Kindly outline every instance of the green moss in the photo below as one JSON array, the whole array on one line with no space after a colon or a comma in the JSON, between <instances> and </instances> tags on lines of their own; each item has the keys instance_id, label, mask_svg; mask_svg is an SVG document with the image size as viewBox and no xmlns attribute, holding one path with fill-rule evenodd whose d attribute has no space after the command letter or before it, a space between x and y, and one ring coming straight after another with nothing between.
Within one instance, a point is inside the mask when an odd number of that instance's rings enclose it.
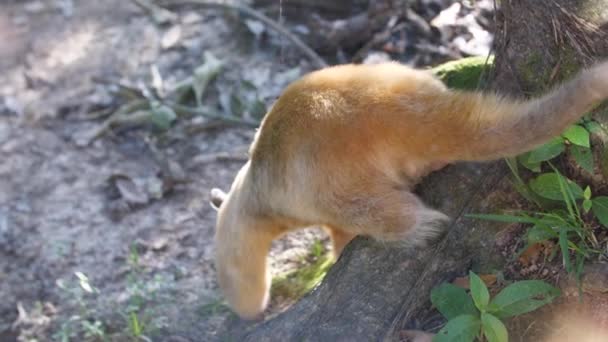
<instances>
[{"instance_id":1,"label":"green moss","mask_svg":"<svg viewBox=\"0 0 608 342\"><path fill-rule=\"evenodd\" d=\"M559 61L556 67L549 65L543 55L537 52L533 52L519 64L517 68L519 76L523 83L524 89L529 90L530 95L543 93L553 85L561 83L569 79L579 72L582 66L580 60L575 50L564 48L559 51Z\"/></svg>"},{"instance_id":2,"label":"green moss","mask_svg":"<svg viewBox=\"0 0 608 342\"><path fill-rule=\"evenodd\" d=\"M328 253L315 259L313 263L283 275L275 277L272 282L271 292L273 296L281 297L285 299L290 299L294 300L299 298L314 288L324 277L333 263L332 255Z\"/></svg>"},{"instance_id":3,"label":"green moss","mask_svg":"<svg viewBox=\"0 0 608 342\"><path fill-rule=\"evenodd\" d=\"M492 55L490 58L479 56L477 57L471 57L445 63L438 66L432 69L432 72L444 82L449 88L464 90L473 90L484 87L484 77L490 69L494 59Z\"/></svg>"},{"instance_id":4,"label":"green moss","mask_svg":"<svg viewBox=\"0 0 608 342\"><path fill-rule=\"evenodd\" d=\"M524 61L517 66L518 73L525 90L529 90L531 94L544 92L547 87L547 82L550 76L550 72L545 64L543 57L539 52L532 52Z\"/></svg>"},{"instance_id":5,"label":"green moss","mask_svg":"<svg viewBox=\"0 0 608 342\"><path fill-rule=\"evenodd\" d=\"M581 59L575 51L571 48L566 48L561 50L560 57L560 61L558 73L557 83L561 83L563 81L571 78L580 71L581 67L582 69Z\"/></svg>"}]
</instances>

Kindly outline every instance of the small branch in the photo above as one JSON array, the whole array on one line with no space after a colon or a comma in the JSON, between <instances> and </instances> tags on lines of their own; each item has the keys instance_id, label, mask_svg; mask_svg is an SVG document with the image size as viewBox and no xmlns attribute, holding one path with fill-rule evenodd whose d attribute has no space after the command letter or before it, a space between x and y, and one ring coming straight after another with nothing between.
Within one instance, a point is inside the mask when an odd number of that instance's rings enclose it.
<instances>
[{"instance_id":1,"label":"small branch","mask_svg":"<svg viewBox=\"0 0 608 342\"><path fill-rule=\"evenodd\" d=\"M179 115L199 115L207 118L219 120L224 121L230 123L244 125L244 126L256 128L259 127L260 123L256 121L238 117L233 115L225 115L221 114L210 108L206 107L202 107L198 108L186 106L171 102L167 101L163 101L162 103L167 106L173 109Z\"/></svg>"},{"instance_id":2,"label":"small branch","mask_svg":"<svg viewBox=\"0 0 608 342\"><path fill-rule=\"evenodd\" d=\"M218 161L233 162L237 162L241 163L245 162L249 159L246 154L231 152L219 152L215 153L207 154L197 156L193 158L189 166L189 167L205 165L206 164Z\"/></svg>"},{"instance_id":3,"label":"small branch","mask_svg":"<svg viewBox=\"0 0 608 342\"><path fill-rule=\"evenodd\" d=\"M248 6L234 1L204 0L161 0L160 3L165 6L181 5L188 4L196 5L213 8L230 9L236 10L244 14L262 22L287 38L308 57L312 60L316 67L321 68L327 67L328 65L320 56L300 39L279 23L271 19L263 14Z\"/></svg>"},{"instance_id":4,"label":"small branch","mask_svg":"<svg viewBox=\"0 0 608 342\"><path fill-rule=\"evenodd\" d=\"M375 46L389 39L392 34L402 29L406 26L404 22L393 27L383 31L375 34L371 40L370 40L361 48L355 53L351 60L355 63L359 63L363 61L368 52Z\"/></svg>"},{"instance_id":5,"label":"small branch","mask_svg":"<svg viewBox=\"0 0 608 342\"><path fill-rule=\"evenodd\" d=\"M144 109L149 106L148 101L146 100L134 100L122 106L97 127L91 131L86 133L77 141L78 145L87 146L104 134L114 125L129 122L136 122L142 119L142 114L131 117L130 113L137 112Z\"/></svg>"}]
</instances>

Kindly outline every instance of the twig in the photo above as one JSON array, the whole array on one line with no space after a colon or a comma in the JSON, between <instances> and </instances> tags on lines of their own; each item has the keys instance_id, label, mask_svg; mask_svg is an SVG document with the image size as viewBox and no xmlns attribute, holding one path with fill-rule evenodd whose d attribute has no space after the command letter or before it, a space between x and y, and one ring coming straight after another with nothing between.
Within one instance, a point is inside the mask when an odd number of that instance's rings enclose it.
<instances>
[{"instance_id":1,"label":"twig","mask_svg":"<svg viewBox=\"0 0 608 342\"><path fill-rule=\"evenodd\" d=\"M217 161L226 161L241 162L245 162L250 158L245 154L230 152L218 152L216 153L206 154L197 156L193 158L189 166L190 167L202 165Z\"/></svg>"},{"instance_id":2,"label":"twig","mask_svg":"<svg viewBox=\"0 0 608 342\"><path fill-rule=\"evenodd\" d=\"M238 117L233 115L223 115L208 107L203 106L198 108L186 106L171 102L167 101L162 101L163 105L165 105L171 108L180 115L188 114L191 115L198 115L212 119L220 120L231 123L257 128L260 123L256 121Z\"/></svg>"},{"instance_id":3,"label":"twig","mask_svg":"<svg viewBox=\"0 0 608 342\"><path fill-rule=\"evenodd\" d=\"M135 99L144 98L145 96L142 90L123 81L119 80L114 80L100 76L93 76L91 80L95 83L107 86L108 85L113 85L119 87L119 94L126 97L131 99Z\"/></svg>"},{"instance_id":4,"label":"twig","mask_svg":"<svg viewBox=\"0 0 608 342\"><path fill-rule=\"evenodd\" d=\"M161 24L172 22L176 21L177 15L174 13L153 3L151 0L132 0L135 4L151 15L156 23Z\"/></svg>"},{"instance_id":5,"label":"twig","mask_svg":"<svg viewBox=\"0 0 608 342\"><path fill-rule=\"evenodd\" d=\"M160 0L161 6L168 6L190 4L214 8L231 9L236 10L244 14L262 22L287 38L298 48L313 61L316 67L323 68L328 65L317 53L305 44L305 43L283 26L277 22L269 18L263 14L248 6L234 1L206 0Z\"/></svg>"},{"instance_id":6,"label":"twig","mask_svg":"<svg viewBox=\"0 0 608 342\"><path fill-rule=\"evenodd\" d=\"M393 27L383 31L375 34L363 47L358 50L352 58L352 62L358 63L362 61L367 53L376 45L387 40L394 33L402 29L406 26L405 23L401 23Z\"/></svg>"},{"instance_id":7,"label":"twig","mask_svg":"<svg viewBox=\"0 0 608 342\"><path fill-rule=\"evenodd\" d=\"M225 127L231 124L231 123L220 120L211 120L209 121L204 123L196 124L191 124L186 127L186 132L190 134L196 134Z\"/></svg>"},{"instance_id":8,"label":"twig","mask_svg":"<svg viewBox=\"0 0 608 342\"><path fill-rule=\"evenodd\" d=\"M141 119L141 115L134 116L133 118L127 117L128 114L144 109L149 106L148 100L134 100L122 106L105 120L101 125L97 127L91 132L86 134L79 143L83 146L87 146L104 134L114 125L120 123L137 121Z\"/></svg>"}]
</instances>

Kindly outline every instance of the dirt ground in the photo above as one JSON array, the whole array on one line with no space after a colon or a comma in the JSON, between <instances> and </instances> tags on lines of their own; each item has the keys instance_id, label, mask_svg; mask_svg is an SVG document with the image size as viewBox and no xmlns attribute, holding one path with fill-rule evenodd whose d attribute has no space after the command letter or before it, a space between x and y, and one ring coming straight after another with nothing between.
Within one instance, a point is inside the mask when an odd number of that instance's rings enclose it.
<instances>
[{"instance_id":1,"label":"dirt ground","mask_svg":"<svg viewBox=\"0 0 608 342\"><path fill-rule=\"evenodd\" d=\"M147 130L124 130L117 134L111 133L87 146L77 143L80 134L98 126L101 121L86 117L94 109L112 104L111 85L96 82L96 78L144 83L150 82L150 67L156 65L167 84L173 84L188 76L202 61L203 51L210 51L228 66L218 79L218 86L210 90L213 96L240 79L247 79L265 91L260 96L268 103L276 97L283 86L309 68L306 62L290 57L289 49L260 49L254 38L234 39L235 24L216 11L185 12L171 24L158 25L145 13L129 1L33 1L7 0L0 5L0 299L0 341L61 339L72 334L96 336L95 324L101 321L105 335L121 341L138 334L130 313L135 313L142 335L170 337L174 331L199 331L201 341L212 339L226 312L221 306L212 263L215 213L208 203L208 192L215 186L227 189L245 157L244 149L253 137L254 129L226 127L187 134L184 128L199 122L182 122L167 133L152 134ZM108 181L114 174L127 177L137 184L158 185L162 163L169 163L183 172L187 181L162 196L138 207L118 210ZM273 253L273 269L283 273L308 252L308 246L324 237L319 231L309 230L278 242ZM177 25L181 34L177 43L171 44L171 31ZM236 158L218 159L218 153L226 153Z\"/></svg>"},{"instance_id":2,"label":"dirt ground","mask_svg":"<svg viewBox=\"0 0 608 342\"><path fill-rule=\"evenodd\" d=\"M212 239L216 214L208 203L210 190L215 186L226 190L246 157L246 150L255 132L252 128L211 124L201 117L179 118L168 131L123 127L110 131L88 145L85 138L104 122L99 109L116 108L125 102L118 94L122 83L141 90L169 90L192 75L210 53L224 63L224 69L208 87L203 103L232 113L241 95L269 106L286 85L313 67L308 61L283 38L263 30L259 22L248 20L233 12L185 7L161 21L129 0L5 0L0 5L0 341L101 340L216 341L224 320L231 315L223 304L215 279ZM487 54L491 40L492 1L423 0L417 2L419 13L402 26L387 27L391 41L368 46L399 54L410 64L425 65L465 55ZM274 244L270 262L275 276L300 267L319 246L327 246L327 238L320 230L310 229L289 235ZM304 33L307 28L296 22L292 30Z\"/></svg>"}]
</instances>

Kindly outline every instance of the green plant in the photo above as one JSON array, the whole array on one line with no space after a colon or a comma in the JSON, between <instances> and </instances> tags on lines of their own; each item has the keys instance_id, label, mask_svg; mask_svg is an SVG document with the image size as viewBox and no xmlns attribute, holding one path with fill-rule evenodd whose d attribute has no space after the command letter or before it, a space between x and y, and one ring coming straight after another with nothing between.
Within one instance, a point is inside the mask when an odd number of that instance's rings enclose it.
<instances>
[{"instance_id":1,"label":"green plant","mask_svg":"<svg viewBox=\"0 0 608 342\"><path fill-rule=\"evenodd\" d=\"M564 152L568 148L573 158L580 167L593 173L593 159L590 147L590 133L601 129L598 123L584 118L580 123L570 127L560 136L532 151L515 158L508 159L507 163L514 176L514 185L518 192L536 206L537 210L525 211L521 210L509 215L469 215L469 217L513 223L523 223L532 225L527 233L525 250L533 244L552 239L556 239L561 252L564 266L569 273L573 272L580 278L585 259L602 251L598 250L598 242L593 229L597 227L595 219L604 227L608 227L608 196L592 196L592 190L588 185L584 189L561 173L550 161ZM519 164L532 172L534 176L526 183L520 175ZM574 261L570 255L574 253ZM549 166L543 168L543 163Z\"/></svg>"},{"instance_id":2,"label":"green plant","mask_svg":"<svg viewBox=\"0 0 608 342\"><path fill-rule=\"evenodd\" d=\"M62 323L59 329L53 336L54 339L63 342L67 342L72 340L78 336L84 336L87 341L96 340L106 340L105 325L97 318L98 314L96 310L89 305L89 300L93 300L97 298L99 290L91 285L89 278L83 272L74 272L76 281L70 281L58 280L57 285L61 291L65 300L76 305L77 313L69 317L66 321Z\"/></svg>"},{"instance_id":3,"label":"green plant","mask_svg":"<svg viewBox=\"0 0 608 342\"><path fill-rule=\"evenodd\" d=\"M561 293L558 289L542 281L530 280L515 282L505 288L490 300L490 295L487 287L480 277L471 271L469 275L470 285L470 296L463 288L447 283L442 284L431 291L431 301L436 308L449 322L433 337L434 342L472 341L477 337L483 337L490 342L508 342L508 332L502 320L529 312L553 301Z\"/></svg>"},{"instance_id":4,"label":"green plant","mask_svg":"<svg viewBox=\"0 0 608 342\"><path fill-rule=\"evenodd\" d=\"M158 300L162 289L166 287L168 279L161 276L156 276L152 279L147 279L140 263L140 257L136 247L131 247L127 261L130 270L124 290L127 296L125 304L111 304L115 306L114 311L120 313L124 319L125 329L116 336L120 340L149 340L148 336L166 325L166 317L159 315L148 304ZM104 297L97 288L92 285L89 278L83 272L75 272L75 279L68 281L58 280L57 285L61 289L65 301L76 306L76 312L59 325L61 326L52 338L61 342L78 341L104 341L109 339L106 330L106 324L97 309L97 305ZM163 302L167 302L168 298L162 298Z\"/></svg>"},{"instance_id":5,"label":"green plant","mask_svg":"<svg viewBox=\"0 0 608 342\"><path fill-rule=\"evenodd\" d=\"M272 286L271 290L273 295L294 300L299 298L314 288L324 277L333 264L333 258L321 242L318 240L312 244L308 253L303 259L310 262L309 264L291 272L275 277L272 282Z\"/></svg>"},{"instance_id":6,"label":"green plant","mask_svg":"<svg viewBox=\"0 0 608 342\"><path fill-rule=\"evenodd\" d=\"M127 331L127 335L139 339L149 339L146 335L150 335L165 325L165 317L159 316L150 308L148 304L157 300L161 289L167 281L164 277L156 276L151 280L145 278L144 272L140 262L140 257L136 247L131 246L128 261L130 272L127 278L127 285L125 289L128 296L127 304L122 313L126 323Z\"/></svg>"}]
</instances>

